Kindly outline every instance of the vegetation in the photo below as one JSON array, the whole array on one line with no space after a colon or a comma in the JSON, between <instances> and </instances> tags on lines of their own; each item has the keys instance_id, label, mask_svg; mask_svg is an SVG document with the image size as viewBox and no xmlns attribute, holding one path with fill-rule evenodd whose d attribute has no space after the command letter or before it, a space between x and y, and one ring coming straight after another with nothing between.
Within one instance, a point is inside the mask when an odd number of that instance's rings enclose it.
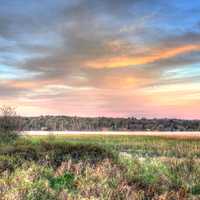
<instances>
[{"instance_id":1,"label":"vegetation","mask_svg":"<svg viewBox=\"0 0 200 200\"><path fill-rule=\"evenodd\" d=\"M129 118L107 118L103 117L95 118L70 117L66 116L42 116L38 117L20 117L19 129L27 131L32 130L43 130L62 131L66 130L85 131L100 131L104 130L121 131L200 131L200 120L189 120L167 119L149 119L141 118L143 119Z\"/></svg>"},{"instance_id":2,"label":"vegetation","mask_svg":"<svg viewBox=\"0 0 200 200\"><path fill-rule=\"evenodd\" d=\"M0 107L0 143L2 142L11 141L17 137L17 132L18 126L20 122L20 118L18 117L17 116L14 108L7 106L4 106Z\"/></svg>"},{"instance_id":3,"label":"vegetation","mask_svg":"<svg viewBox=\"0 0 200 200\"><path fill-rule=\"evenodd\" d=\"M26 199L35 200L58 199L62 200L69 199L98 199L107 200L127 199L144 200L148 199L161 200L192 199L190 200L200 199L200 141L194 140L180 140L155 137L115 136L68 135L51 137L46 136L30 137L19 137L14 143L0 144L0 196L2 200L21 200Z\"/></svg>"}]
</instances>

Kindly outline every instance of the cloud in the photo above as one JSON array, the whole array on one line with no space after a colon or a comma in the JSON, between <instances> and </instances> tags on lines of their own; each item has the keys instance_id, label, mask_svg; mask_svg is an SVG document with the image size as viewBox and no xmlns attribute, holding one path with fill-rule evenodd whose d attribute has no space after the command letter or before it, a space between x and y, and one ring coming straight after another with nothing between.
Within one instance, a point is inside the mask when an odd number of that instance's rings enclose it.
<instances>
[{"instance_id":1,"label":"cloud","mask_svg":"<svg viewBox=\"0 0 200 200\"><path fill-rule=\"evenodd\" d=\"M112 57L108 59L96 61L92 61L86 62L86 66L94 68L115 68L119 67L136 66L154 63L154 62L159 61L164 59L168 59L172 57L174 57L178 55L183 54L190 52L196 51L200 51L200 45L196 45L192 44L191 45L187 45L170 49L164 49L157 51L159 50L152 50L151 54L149 55L144 56L126 57L127 56L119 57Z\"/></svg>"},{"instance_id":2,"label":"cloud","mask_svg":"<svg viewBox=\"0 0 200 200\"><path fill-rule=\"evenodd\" d=\"M0 81L0 93L1 99L6 99L13 98L17 99L17 97L20 97L18 96L23 95L23 93L27 92L27 89L23 88L19 88L9 84L9 81Z\"/></svg>"},{"instance_id":3,"label":"cloud","mask_svg":"<svg viewBox=\"0 0 200 200\"><path fill-rule=\"evenodd\" d=\"M11 3L3 0L0 9L0 66L7 66L13 75L16 70L24 71L25 75L10 76L9 81L0 75L0 97L8 99L12 103L25 106L26 113L34 107L47 107L45 112L54 113L64 112L68 114L76 113L81 115L85 113L93 115L128 115L135 113L149 116L152 110L160 105L169 106L166 101L158 101L163 98L159 94L154 96L148 93L152 87L167 87L171 88L170 84L178 84L182 85L191 81L199 82L198 77L193 74L189 77L175 77L167 72L175 68L181 69L199 63L200 38L198 12L194 16L191 11L195 5L183 8L175 2L171 2L139 0L106 0L98 1L86 0L64 1L60 0L56 1L43 0L42 4L39 0L29 2L22 0L17 0ZM178 99L175 94L171 94L169 98ZM162 113L167 110L164 107ZM187 19L183 16L187 14Z\"/></svg>"}]
</instances>

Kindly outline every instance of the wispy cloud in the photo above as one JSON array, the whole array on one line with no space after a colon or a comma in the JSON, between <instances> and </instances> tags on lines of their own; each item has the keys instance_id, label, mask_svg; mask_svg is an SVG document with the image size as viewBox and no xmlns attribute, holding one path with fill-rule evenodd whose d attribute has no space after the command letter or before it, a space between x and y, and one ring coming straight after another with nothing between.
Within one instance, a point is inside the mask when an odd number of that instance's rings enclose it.
<instances>
[{"instance_id":1,"label":"wispy cloud","mask_svg":"<svg viewBox=\"0 0 200 200\"><path fill-rule=\"evenodd\" d=\"M162 49L156 50L152 49L152 53L151 51L150 55L138 56L140 55L136 56L130 57L132 56L126 57L128 56L116 57L111 57L107 59L92 61L86 62L86 66L94 68L113 68L120 67L135 66L153 63L161 60L168 59L172 57L190 52L196 51L200 51L200 45L190 44L192 45L187 45L170 49Z\"/></svg>"}]
</instances>

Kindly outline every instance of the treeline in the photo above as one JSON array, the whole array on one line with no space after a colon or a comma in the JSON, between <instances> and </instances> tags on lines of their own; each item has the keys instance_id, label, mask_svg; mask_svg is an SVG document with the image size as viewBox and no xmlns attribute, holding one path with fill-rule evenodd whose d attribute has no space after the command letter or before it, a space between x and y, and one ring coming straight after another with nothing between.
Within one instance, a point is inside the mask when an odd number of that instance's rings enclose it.
<instances>
[{"instance_id":1,"label":"treeline","mask_svg":"<svg viewBox=\"0 0 200 200\"><path fill-rule=\"evenodd\" d=\"M58 116L41 116L39 117L22 117L18 118L18 130L28 131L33 130L56 131L64 131L68 130L73 131L200 131L200 120L190 120L168 119L149 119L141 118L143 119L129 118L108 118L104 117L92 118L80 117Z\"/></svg>"}]
</instances>

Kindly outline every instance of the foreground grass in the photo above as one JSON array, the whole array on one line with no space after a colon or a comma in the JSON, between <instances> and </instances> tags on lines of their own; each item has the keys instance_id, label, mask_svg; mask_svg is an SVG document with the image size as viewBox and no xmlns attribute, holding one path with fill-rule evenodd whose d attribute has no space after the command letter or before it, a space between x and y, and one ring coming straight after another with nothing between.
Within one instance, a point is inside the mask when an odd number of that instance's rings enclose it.
<instances>
[{"instance_id":1,"label":"foreground grass","mask_svg":"<svg viewBox=\"0 0 200 200\"><path fill-rule=\"evenodd\" d=\"M200 141L192 140L181 140L153 137L117 136L68 135L66 136L53 136L21 137L11 144L0 144L0 199L5 200L23 200L70 199L133 199L137 200L148 199L200 199Z\"/></svg>"}]
</instances>

